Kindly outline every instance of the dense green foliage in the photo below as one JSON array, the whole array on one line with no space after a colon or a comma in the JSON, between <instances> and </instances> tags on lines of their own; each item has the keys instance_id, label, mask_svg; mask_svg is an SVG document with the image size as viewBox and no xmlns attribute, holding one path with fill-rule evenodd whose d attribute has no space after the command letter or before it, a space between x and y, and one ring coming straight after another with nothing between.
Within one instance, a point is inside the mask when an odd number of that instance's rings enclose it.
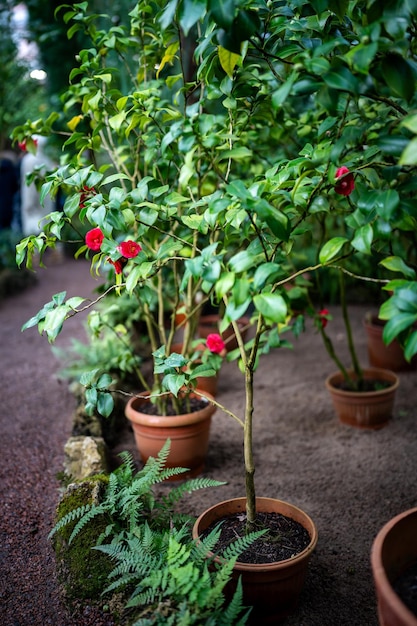
<instances>
[{"instance_id":1,"label":"dense green foliage","mask_svg":"<svg viewBox=\"0 0 417 626\"><path fill-rule=\"evenodd\" d=\"M110 16L93 14L87 1L64 6L58 13L67 25L70 41L77 33L89 39L89 46L80 51L63 100L65 112L27 123L14 131L19 140L36 132L49 135L59 131L58 123L67 122L62 165L44 180L43 195L66 191L64 211L51 213L40 236L25 238L17 247L18 262L31 264L31 256L60 240L68 223L78 220L101 234L98 248L80 237L78 254L92 255L92 271L109 275L108 289L127 293L136 302L157 358L168 359L175 331L174 313L180 305L187 313L184 345L189 346L200 309L208 300L225 305L222 329L232 322L240 347L230 358L237 358L245 379L245 417L235 416L244 429L248 502L254 504L252 440L253 376L261 355L285 344L283 332L300 329L300 324L289 325L301 293L320 302L320 277L331 272L366 282L377 280L394 293L380 312L387 320L385 338L401 337L408 359L417 352L416 209L417 120L415 0L393 0L387 4L372 0L246 0L174 0L139 1L130 4L129 23L114 24ZM27 326L36 324L53 342L66 318L88 305L81 299L58 294ZM153 390L158 399L161 392L177 393L185 383L180 365L167 377L165 366L158 363ZM252 337L245 345L236 320L251 310ZM122 255L120 245L131 241L136 247L133 254ZM104 380L89 381L102 399ZM167 329L163 312L172 312ZM111 410L111 402L102 401L103 409ZM317 318L314 305L307 311Z\"/></svg>"}]
</instances>

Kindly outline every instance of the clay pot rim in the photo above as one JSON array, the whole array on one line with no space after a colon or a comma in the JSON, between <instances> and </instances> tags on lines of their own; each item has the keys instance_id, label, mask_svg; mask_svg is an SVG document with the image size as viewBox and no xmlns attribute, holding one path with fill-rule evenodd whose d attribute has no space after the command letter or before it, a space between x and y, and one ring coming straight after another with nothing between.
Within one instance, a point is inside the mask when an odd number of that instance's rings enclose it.
<instances>
[{"instance_id":1,"label":"clay pot rim","mask_svg":"<svg viewBox=\"0 0 417 626\"><path fill-rule=\"evenodd\" d=\"M132 406L137 402L141 403L148 402L147 398L143 398L143 396L150 396L151 392L146 391L139 394L140 397L135 396L130 398L125 408L125 414L128 419L133 422L144 426L166 427L180 427L188 424L201 422L212 416L216 409L215 405L210 402L215 400L213 395L205 391L201 391L202 399L207 398L207 406L200 410L187 414L167 416L149 415L141 412ZM201 397L191 391L191 397Z\"/></svg>"},{"instance_id":2,"label":"clay pot rim","mask_svg":"<svg viewBox=\"0 0 417 626\"><path fill-rule=\"evenodd\" d=\"M378 585L381 589L384 596L384 600L389 606L404 622L410 626L417 626L417 618L402 601L398 595L394 590L386 574L382 559L382 551L384 542L391 531L398 523L409 516L417 515L417 506L403 512L390 519L379 531L374 540L371 551L371 563L374 574L374 578L378 578Z\"/></svg>"},{"instance_id":3,"label":"clay pot rim","mask_svg":"<svg viewBox=\"0 0 417 626\"><path fill-rule=\"evenodd\" d=\"M325 386L330 392L344 397L349 396L349 397L358 396L362 398L381 396L389 392L395 391L399 387L400 380L396 373L387 369L369 367L371 368L363 368L363 372L365 379L381 377L382 381L393 382L389 387L383 389L372 391L352 391L341 389L335 386L334 382L337 380L343 380L343 375L340 371L334 372L327 377L325 381ZM347 370L349 375L354 374L352 369Z\"/></svg>"},{"instance_id":4,"label":"clay pot rim","mask_svg":"<svg viewBox=\"0 0 417 626\"><path fill-rule=\"evenodd\" d=\"M295 505L279 499L267 497L256 497L257 509L260 504L259 511L266 512L269 510L268 505L269 502L279 503L290 509L303 519L303 522L297 519L310 534L310 543L305 549L291 558L271 563L257 564L244 563L236 561L234 569L241 572L248 571L254 571L259 572L264 571L284 569L309 557L314 550L318 540L318 533L317 528L311 517L304 511ZM205 510L197 519L194 524L192 532L194 540L198 540L198 534L197 529L202 518L211 511L229 503L239 502L246 503L246 497L239 497L237 498L232 498L219 502ZM215 562L221 562L221 557L214 557ZM213 552L209 552L208 556L213 556ZM287 515L287 513L282 514Z\"/></svg>"}]
</instances>

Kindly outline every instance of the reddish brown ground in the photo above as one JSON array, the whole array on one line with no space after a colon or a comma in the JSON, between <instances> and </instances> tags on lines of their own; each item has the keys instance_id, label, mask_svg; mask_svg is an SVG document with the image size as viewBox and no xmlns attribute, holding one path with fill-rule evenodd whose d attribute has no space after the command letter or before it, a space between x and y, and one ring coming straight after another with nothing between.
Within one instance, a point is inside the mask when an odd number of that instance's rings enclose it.
<instances>
[{"instance_id":1,"label":"reddish brown ground","mask_svg":"<svg viewBox=\"0 0 417 626\"><path fill-rule=\"evenodd\" d=\"M325 377L334 369L314 331L310 331L294 342L294 349L277 351L266 356L256 376L255 447L257 494L288 500L308 512L318 526L319 540L298 611L285 623L289 626L377 626L377 617L369 557L373 539L380 527L392 516L417 504L416 484L417 466L417 373L403 374L392 420L383 430L368 432L341 425L335 417L324 384ZM53 553L47 535L51 527L59 486L55 476L62 468L64 443L70 434L75 403L65 383L61 383L53 376L59 366L45 338L39 337L36 328L20 333L21 325L58 291L67 290L68 295L88 295L94 285L86 263L70 261L40 271L37 285L0 303L1 418L2 422L0 484L0 623L4 626L99 626L107 621L94 609L88 606L71 617L67 615L61 603L55 574ZM189 510L195 514L218 501L243 495L242 438L239 425L218 410L214 417L205 475L229 482L225 487L195 494L189 500ZM235 362L223 365L219 385L218 400L241 415L244 403L242 381ZM362 358L366 361L365 337L361 322L366 309L376 309L371 305L367 307L353 307L353 320ZM339 314L336 309L329 329L336 344L346 354L345 339ZM84 339L81 320L74 318L67 323L58 345L65 345L73 334ZM131 433L125 430L116 450L130 449L137 457Z\"/></svg>"}]
</instances>

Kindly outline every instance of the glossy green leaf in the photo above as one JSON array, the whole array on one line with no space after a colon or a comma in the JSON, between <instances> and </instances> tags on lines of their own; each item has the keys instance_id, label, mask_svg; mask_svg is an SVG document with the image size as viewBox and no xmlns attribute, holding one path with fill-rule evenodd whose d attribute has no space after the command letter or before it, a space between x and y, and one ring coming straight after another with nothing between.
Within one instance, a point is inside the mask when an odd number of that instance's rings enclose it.
<instances>
[{"instance_id":1,"label":"glossy green leaf","mask_svg":"<svg viewBox=\"0 0 417 626\"><path fill-rule=\"evenodd\" d=\"M415 82L413 70L408 62L399 54L389 53L384 58L381 64L382 70L382 74L387 84L394 95L401 97L408 101L412 99L415 89Z\"/></svg>"},{"instance_id":2,"label":"glossy green leaf","mask_svg":"<svg viewBox=\"0 0 417 626\"><path fill-rule=\"evenodd\" d=\"M97 394L97 410L102 416L106 418L110 416L113 410L114 406L114 400L111 393L107 393L100 391Z\"/></svg>"},{"instance_id":3,"label":"glossy green leaf","mask_svg":"<svg viewBox=\"0 0 417 626\"><path fill-rule=\"evenodd\" d=\"M280 294L267 293L265 294L259 294L255 296L253 300L255 308L269 321L275 323L282 323L285 321L287 314L287 306L285 300Z\"/></svg>"},{"instance_id":4,"label":"glossy green leaf","mask_svg":"<svg viewBox=\"0 0 417 626\"><path fill-rule=\"evenodd\" d=\"M411 361L412 357L417 354L417 331L416 329L407 340L405 344L404 355L407 361Z\"/></svg>"},{"instance_id":5,"label":"glossy green leaf","mask_svg":"<svg viewBox=\"0 0 417 626\"><path fill-rule=\"evenodd\" d=\"M209 0L208 7L212 17L218 26L226 30L227 30L231 27L235 17L235 4L234 0Z\"/></svg>"},{"instance_id":6,"label":"glossy green leaf","mask_svg":"<svg viewBox=\"0 0 417 626\"><path fill-rule=\"evenodd\" d=\"M320 263L325 264L331 260L339 253L343 246L349 240L344 237L334 237L323 245L319 255L319 259Z\"/></svg>"},{"instance_id":7,"label":"glossy green leaf","mask_svg":"<svg viewBox=\"0 0 417 626\"><path fill-rule=\"evenodd\" d=\"M204 15L206 11L206 0L182 0L180 7L180 24L183 30L185 35L187 36L190 30Z\"/></svg>"},{"instance_id":8,"label":"glossy green leaf","mask_svg":"<svg viewBox=\"0 0 417 626\"><path fill-rule=\"evenodd\" d=\"M400 203L400 198L399 194L396 190L392 189L388 189L378 194L376 204L376 209L379 216L384 220L388 222L392 219L396 210Z\"/></svg>"},{"instance_id":9,"label":"glossy green leaf","mask_svg":"<svg viewBox=\"0 0 417 626\"><path fill-rule=\"evenodd\" d=\"M389 344L402 332L407 329L411 327L416 323L417 319L417 313L397 313L392 319L388 320L384 327L383 334L383 340L385 344Z\"/></svg>"},{"instance_id":10,"label":"glossy green leaf","mask_svg":"<svg viewBox=\"0 0 417 626\"><path fill-rule=\"evenodd\" d=\"M413 138L407 145L401 155L399 162L400 165L417 165L417 138Z\"/></svg>"},{"instance_id":11,"label":"glossy green leaf","mask_svg":"<svg viewBox=\"0 0 417 626\"><path fill-rule=\"evenodd\" d=\"M399 272L407 278L412 280L416 277L416 273L414 269L408 266L401 257L393 256L383 259L379 264L387 269L395 272Z\"/></svg>"},{"instance_id":12,"label":"glossy green leaf","mask_svg":"<svg viewBox=\"0 0 417 626\"><path fill-rule=\"evenodd\" d=\"M274 277L278 274L280 270L280 266L277 264L272 262L268 262L261 265L257 268L255 273L253 282L253 286L255 290L259 290L263 288L266 284L273 281Z\"/></svg>"},{"instance_id":13,"label":"glossy green leaf","mask_svg":"<svg viewBox=\"0 0 417 626\"><path fill-rule=\"evenodd\" d=\"M355 234L354 238L352 239L351 244L355 249L362 253L367 254L371 254L371 247L373 239L373 229L371 224L366 224L358 229Z\"/></svg>"}]
</instances>

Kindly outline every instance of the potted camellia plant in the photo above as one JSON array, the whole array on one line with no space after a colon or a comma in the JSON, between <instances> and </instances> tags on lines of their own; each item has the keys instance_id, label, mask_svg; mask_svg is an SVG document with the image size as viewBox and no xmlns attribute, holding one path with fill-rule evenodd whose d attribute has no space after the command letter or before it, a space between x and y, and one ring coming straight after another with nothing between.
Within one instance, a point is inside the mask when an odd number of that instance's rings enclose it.
<instances>
[{"instance_id":1,"label":"potted camellia plant","mask_svg":"<svg viewBox=\"0 0 417 626\"><path fill-rule=\"evenodd\" d=\"M307 2L265 3L253 0L242 6L236 2L159 2L135 2L119 24L103 28L84 2L63 8L64 20L71 23L70 36L78 29L92 37L92 46L79 52L79 66L72 71L64 105L68 131L63 148L66 162L44 181L43 194L67 193L63 211L49 215L39 236L24 239L18 247L18 262L36 250L40 253L60 239L65 224L76 218L89 227L78 253L91 255L94 273L110 268L108 290L129 293L142 309L152 347L155 379L151 395L155 406L171 395L173 406L192 393L203 400L209 396L193 386L198 377L216 369L203 363L191 367L188 358L197 316L207 301L224 308L219 334L232 325L238 347L226 357L237 360L245 382L245 407L243 415L235 415L217 399L210 398L210 405L222 409L242 426L246 493L232 504L245 532L283 516L294 534L304 537L289 552L260 563L237 562L236 575L242 575L245 603L254 604L253 619L274 623L295 608L305 577L307 564L317 541L317 531L310 517L296 506L255 495L253 440L255 373L261 357L272 349L287 346L286 332L300 333L302 320L290 321L300 294L299 280L326 267L349 271L344 262L364 254L383 262L401 217L411 220L410 171L398 164L398 152L391 151L391 143L404 146L409 142L404 102L414 99L414 90L395 79L399 68L406 77L411 72L402 32L388 27L389 36L380 37L379 23L388 20L382 9L349 3ZM54 340L65 319L89 304L60 294L31 321ZM112 408L107 378L100 373L85 378L91 403L106 411ZM15 139L55 132L56 115L18 127ZM195 527L196 538L225 514L224 504L200 517ZM170 351L177 331L176 314L185 311L182 354ZM217 335L208 351L219 355L225 346ZM250 334L245 339L239 321L244 315L250 319ZM385 129L395 116L395 143ZM173 314L167 330L165 315L167 301ZM404 23L411 27L411 14L404 9ZM315 256L306 258L306 237ZM128 62L126 70L120 70L119 58ZM402 176L393 177L392 166L398 168ZM261 583L254 579L260 569Z\"/></svg>"}]
</instances>

